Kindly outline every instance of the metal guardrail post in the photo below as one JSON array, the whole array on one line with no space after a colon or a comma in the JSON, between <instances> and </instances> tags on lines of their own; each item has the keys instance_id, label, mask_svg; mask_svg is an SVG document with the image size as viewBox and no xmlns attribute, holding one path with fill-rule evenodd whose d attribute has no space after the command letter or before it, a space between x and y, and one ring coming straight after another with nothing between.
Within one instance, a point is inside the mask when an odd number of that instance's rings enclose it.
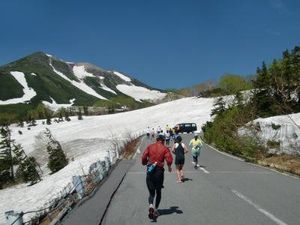
<instances>
[{"instance_id":1,"label":"metal guardrail post","mask_svg":"<svg viewBox=\"0 0 300 225\"><path fill-rule=\"evenodd\" d=\"M6 224L7 225L22 225L23 223L23 213L21 212L22 213L15 212L12 210L5 212Z\"/></svg>"}]
</instances>

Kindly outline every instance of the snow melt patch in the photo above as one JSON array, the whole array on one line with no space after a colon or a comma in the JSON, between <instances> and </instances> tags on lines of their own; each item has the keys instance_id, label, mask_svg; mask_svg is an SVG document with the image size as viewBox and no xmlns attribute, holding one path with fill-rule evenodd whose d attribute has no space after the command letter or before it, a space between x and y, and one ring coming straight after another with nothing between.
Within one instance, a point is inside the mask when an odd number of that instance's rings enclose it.
<instances>
[{"instance_id":1,"label":"snow melt patch","mask_svg":"<svg viewBox=\"0 0 300 225\"><path fill-rule=\"evenodd\" d=\"M294 114L277 116L266 118L259 118L251 122L256 126L255 134L266 146L268 141L276 141L280 143L280 147L277 149L271 149L271 151L278 151L278 153L282 153L293 154L295 153L300 154L300 113ZM240 135L253 135L253 132L245 128L239 129Z\"/></svg>"},{"instance_id":2,"label":"snow melt patch","mask_svg":"<svg viewBox=\"0 0 300 225\"><path fill-rule=\"evenodd\" d=\"M31 73L31 75L36 76L38 76L34 73Z\"/></svg>"},{"instance_id":3,"label":"snow melt patch","mask_svg":"<svg viewBox=\"0 0 300 225\"><path fill-rule=\"evenodd\" d=\"M88 77L95 77L95 75L86 71L84 65L80 66L76 66L76 64L73 68L73 73L74 71L75 76L82 80L83 78Z\"/></svg>"},{"instance_id":4,"label":"snow melt patch","mask_svg":"<svg viewBox=\"0 0 300 225\"><path fill-rule=\"evenodd\" d=\"M108 87L103 83L100 84L102 89L110 92L116 95L118 94L113 90Z\"/></svg>"},{"instance_id":5,"label":"snow melt patch","mask_svg":"<svg viewBox=\"0 0 300 225\"><path fill-rule=\"evenodd\" d=\"M46 102L48 101L45 101L41 102L52 110L52 111L56 111L61 108L66 108L70 107L74 104L75 98L74 99L70 99L70 104L60 104L56 103L56 101L52 98L51 97L52 103Z\"/></svg>"},{"instance_id":6,"label":"snow melt patch","mask_svg":"<svg viewBox=\"0 0 300 225\"><path fill-rule=\"evenodd\" d=\"M131 79L128 77L116 71L113 71L113 73L122 79L127 82L131 82Z\"/></svg>"},{"instance_id":7,"label":"snow melt patch","mask_svg":"<svg viewBox=\"0 0 300 225\"><path fill-rule=\"evenodd\" d=\"M83 81L77 82L73 80L71 80L65 75L59 71L56 70L52 64L50 58L50 62L49 64L55 73L62 77L64 79L68 81L73 85L83 91L88 94L96 97L100 99L107 100L106 98L100 95L94 90L84 83Z\"/></svg>"},{"instance_id":8,"label":"snow melt patch","mask_svg":"<svg viewBox=\"0 0 300 225\"><path fill-rule=\"evenodd\" d=\"M35 96L36 96L36 93L32 88L28 87L28 86L27 82L25 78L25 74L23 72L13 71L9 73L23 86L23 90L24 94L21 98L8 99L10 100L2 101L0 99L0 105L5 105L12 104L23 103L30 100L31 99Z\"/></svg>"},{"instance_id":9,"label":"snow melt patch","mask_svg":"<svg viewBox=\"0 0 300 225\"><path fill-rule=\"evenodd\" d=\"M133 98L137 101L145 100L149 100L152 101L164 98L167 95L164 93L162 93L156 90L150 90L146 88L138 86L132 85L121 84L116 86L116 88L121 92Z\"/></svg>"}]
</instances>

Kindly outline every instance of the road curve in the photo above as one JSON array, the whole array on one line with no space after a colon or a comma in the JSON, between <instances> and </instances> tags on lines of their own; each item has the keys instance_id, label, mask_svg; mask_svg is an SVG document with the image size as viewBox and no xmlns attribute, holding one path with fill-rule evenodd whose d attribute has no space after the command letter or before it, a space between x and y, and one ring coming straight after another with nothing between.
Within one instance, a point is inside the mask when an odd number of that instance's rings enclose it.
<instances>
[{"instance_id":1,"label":"road curve","mask_svg":"<svg viewBox=\"0 0 300 225\"><path fill-rule=\"evenodd\" d=\"M247 163L243 161L221 153L206 145L201 153L200 160L201 169L195 170L191 162L191 156L189 152L186 156L186 163L184 168L187 181L177 184L174 169L172 173L165 172L165 180L159 212L161 214L157 219L156 223L166 225L198 224L209 225L272 225L276 224L281 225L300 225L299 211L300 207L300 179L282 174L262 167ZM104 225L118 225L123 224L134 225L149 224L153 223L147 218L148 202L147 204L148 193L145 182L145 169L140 163L140 153L138 153L134 165L130 168L112 200L102 223ZM150 141L145 136L139 148L141 153ZM192 137L189 135L183 135L183 142L187 144Z\"/></svg>"}]
</instances>

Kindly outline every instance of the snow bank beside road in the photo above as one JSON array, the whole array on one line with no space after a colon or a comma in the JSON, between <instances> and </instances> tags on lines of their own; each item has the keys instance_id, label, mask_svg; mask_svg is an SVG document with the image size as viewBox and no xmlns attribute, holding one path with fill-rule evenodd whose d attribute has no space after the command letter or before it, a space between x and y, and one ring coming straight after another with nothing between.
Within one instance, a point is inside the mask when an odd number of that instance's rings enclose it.
<instances>
[{"instance_id":1,"label":"snow bank beside road","mask_svg":"<svg viewBox=\"0 0 300 225\"><path fill-rule=\"evenodd\" d=\"M265 144L268 140L275 141L279 141L280 145L279 152L283 152L289 154L297 153L300 154L300 113L292 114L288 115L271 117L262 119L256 119L253 124L259 123L260 131L256 134L262 139ZM274 125L278 125L278 129L274 129Z\"/></svg>"}]
</instances>

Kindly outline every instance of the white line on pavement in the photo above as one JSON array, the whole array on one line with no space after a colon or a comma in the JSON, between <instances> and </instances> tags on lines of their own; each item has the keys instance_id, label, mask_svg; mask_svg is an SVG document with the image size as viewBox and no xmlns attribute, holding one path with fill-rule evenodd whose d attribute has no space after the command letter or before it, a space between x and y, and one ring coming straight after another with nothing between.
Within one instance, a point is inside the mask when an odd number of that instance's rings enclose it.
<instances>
[{"instance_id":1,"label":"white line on pavement","mask_svg":"<svg viewBox=\"0 0 300 225\"><path fill-rule=\"evenodd\" d=\"M211 173L202 167L200 167L198 168L204 172L204 173L208 174Z\"/></svg>"},{"instance_id":2,"label":"white line on pavement","mask_svg":"<svg viewBox=\"0 0 300 225\"><path fill-rule=\"evenodd\" d=\"M214 150L221 154L229 157L240 161L245 161L245 160L235 156L229 154L224 152L220 151L217 149L205 143L206 146L208 146Z\"/></svg>"},{"instance_id":3,"label":"white line on pavement","mask_svg":"<svg viewBox=\"0 0 300 225\"><path fill-rule=\"evenodd\" d=\"M211 171L212 174L219 174L217 173L224 174L228 174L226 173L231 174L264 174L262 175L267 174L272 174L272 172L266 171Z\"/></svg>"},{"instance_id":4,"label":"white line on pavement","mask_svg":"<svg viewBox=\"0 0 300 225\"><path fill-rule=\"evenodd\" d=\"M281 225L287 225L286 223L276 217L272 214L261 207L253 202L252 200L235 190L231 190L233 193L241 199L245 201L251 205L257 210L266 216L270 219L274 221L276 224Z\"/></svg>"}]
</instances>

